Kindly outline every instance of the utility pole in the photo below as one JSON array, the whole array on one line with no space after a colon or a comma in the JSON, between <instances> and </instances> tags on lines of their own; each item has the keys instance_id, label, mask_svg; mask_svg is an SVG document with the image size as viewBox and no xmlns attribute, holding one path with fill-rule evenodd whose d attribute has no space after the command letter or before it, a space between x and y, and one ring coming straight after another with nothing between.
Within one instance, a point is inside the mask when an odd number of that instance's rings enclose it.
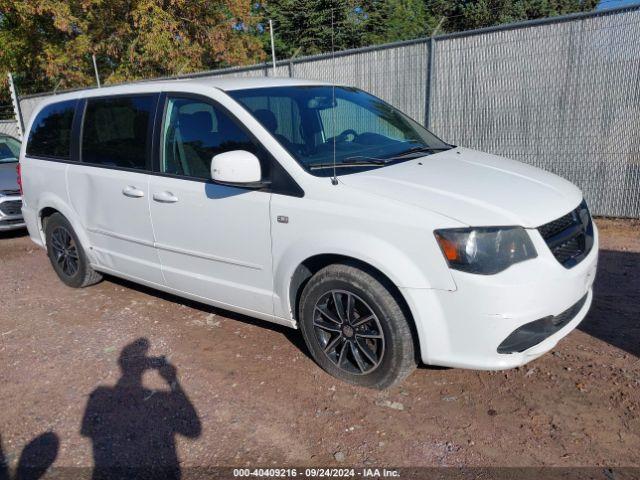
<instances>
[{"instance_id":1,"label":"utility pole","mask_svg":"<svg viewBox=\"0 0 640 480\"><path fill-rule=\"evenodd\" d=\"M24 133L24 124L21 110L16 87L15 86L12 74L9 72L8 74L10 93L15 115L18 125L18 135L20 139L23 139Z\"/></svg>"},{"instance_id":2,"label":"utility pole","mask_svg":"<svg viewBox=\"0 0 640 480\"><path fill-rule=\"evenodd\" d=\"M101 88L101 86L98 69L97 66L96 57L94 53L92 56L94 70L97 84L98 88Z\"/></svg>"},{"instance_id":3,"label":"utility pole","mask_svg":"<svg viewBox=\"0 0 640 480\"><path fill-rule=\"evenodd\" d=\"M276 62L275 51L274 38L273 27L273 23L271 19L269 19L269 25L270 35L271 47L272 59L273 71L274 77L276 74Z\"/></svg>"}]
</instances>

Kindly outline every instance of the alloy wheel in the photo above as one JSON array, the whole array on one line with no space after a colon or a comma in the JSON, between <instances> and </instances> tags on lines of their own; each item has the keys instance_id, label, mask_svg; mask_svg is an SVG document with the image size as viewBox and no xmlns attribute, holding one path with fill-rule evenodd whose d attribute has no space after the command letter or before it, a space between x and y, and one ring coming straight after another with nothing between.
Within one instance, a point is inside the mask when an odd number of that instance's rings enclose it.
<instances>
[{"instance_id":1,"label":"alloy wheel","mask_svg":"<svg viewBox=\"0 0 640 480\"><path fill-rule=\"evenodd\" d=\"M58 226L53 231L51 235L51 246L55 262L66 276L73 277L79 269L79 258L77 246L72 236L68 230L62 226Z\"/></svg>"},{"instance_id":2,"label":"alloy wheel","mask_svg":"<svg viewBox=\"0 0 640 480\"><path fill-rule=\"evenodd\" d=\"M314 308L313 320L314 332L325 354L335 366L348 373L359 375L371 373L380 365L385 351L385 338L379 319L368 304L363 299L351 292L343 290L331 290L320 297Z\"/></svg>"}]
</instances>

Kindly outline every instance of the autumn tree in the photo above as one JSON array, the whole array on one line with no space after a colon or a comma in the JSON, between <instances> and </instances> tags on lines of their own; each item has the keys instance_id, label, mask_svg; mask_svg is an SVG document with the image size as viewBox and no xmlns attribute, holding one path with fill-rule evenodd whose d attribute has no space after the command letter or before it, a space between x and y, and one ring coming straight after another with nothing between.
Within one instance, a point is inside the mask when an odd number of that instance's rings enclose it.
<instances>
[{"instance_id":1,"label":"autumn tree","mask_svg":"<svg viewBox=\"0 0 640 480\"><path fill-rule=\"evenodd\" d=\"M259 19L255 14L253 4L246 0L195 1L191 0L75 0L68 1L46 0L0 0L0 68L5 79L8 71L16 73L18 85L23 92L90 85L95 83L91 55L96 55L101 77L105 83L170 75L226 66L256 63L266 58L261 40L252 30Z\"/></svg>"}]
</instances>

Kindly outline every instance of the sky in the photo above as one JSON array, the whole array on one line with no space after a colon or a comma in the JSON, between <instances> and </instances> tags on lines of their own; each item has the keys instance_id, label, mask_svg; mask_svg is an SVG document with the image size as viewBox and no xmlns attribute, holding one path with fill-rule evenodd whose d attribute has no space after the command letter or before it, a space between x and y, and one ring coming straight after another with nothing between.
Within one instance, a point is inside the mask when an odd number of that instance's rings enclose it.
<instances>
[{"instance_id":1,"label":"sky","mask_svg":"<svg viewBox=\"0 0 640 480\"><path fill-rule=\"evenodd\" d=\"M625 6L634 5L640 4L640 0L601 0L597 8L599 10L612 8L616 8Z\"/></svg>"}]
</instances>

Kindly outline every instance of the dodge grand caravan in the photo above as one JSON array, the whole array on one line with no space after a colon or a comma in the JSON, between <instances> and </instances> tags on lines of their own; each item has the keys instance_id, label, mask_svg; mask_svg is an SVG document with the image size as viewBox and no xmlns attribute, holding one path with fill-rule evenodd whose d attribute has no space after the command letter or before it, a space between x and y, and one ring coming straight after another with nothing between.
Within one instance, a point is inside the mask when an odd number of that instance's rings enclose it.
<instances>
[{"instance_id":1,"label":"dodge grand caravan","mask_svg":"<svg viewBox=\"0 0 640 480\"><path fill-rule=\"evenodd\" d=\"M59 95L44 102L32 117L20 157L24 198L23 212L32 241L45 248L59 278L70 287L85 287L110 274L208 304L300 329L313 358L330 374L359 385L383 389L405 378L419 361L429 364L479 369L503 369L522 365L548 351L583 320L591 304L599 237L579 188L561 178L521 163L446 143L392 106L356 88L289 79L193 79L110 87Z\"/></svg>"}]
</instances>

